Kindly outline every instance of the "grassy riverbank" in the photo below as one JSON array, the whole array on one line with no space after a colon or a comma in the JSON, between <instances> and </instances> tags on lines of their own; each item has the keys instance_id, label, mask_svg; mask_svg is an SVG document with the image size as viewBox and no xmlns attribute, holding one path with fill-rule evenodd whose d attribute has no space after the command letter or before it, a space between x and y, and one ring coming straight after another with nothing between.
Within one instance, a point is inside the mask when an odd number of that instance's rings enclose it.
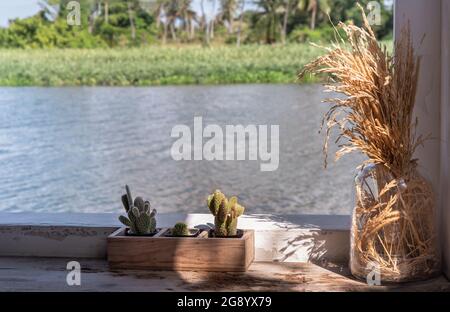
<instances>
[{"instance_id":1,"label":"grassy riverbank","mask_svg":"<svg viewBox=\"0 0 450 312\"><path fill-rule=\"evenodd\" d=\"M294 82L296 73L301 66L318 54L318 50L308 45L291 45L289 46L244 46L240 48L225 46L209 48L203 48L199 46L179 47L159 47L128 49L60 50L0 50L0 85L7 86L54 86L77 85L155 85L178 84L215 84L238 83L281 83Z\"/></svg>"},{"instance_id":2,"label":"grassy riverbank","mask_svg":"<svg viewBox=\"0 0 450 312\"><path fill-rule=\"evenodd\" d=\"M321 50L306 44L297 44L284 46L245 46L238 48L231 46L224 46L208 48L203 48L199 46L179 47L162 47L158 46L147 48L123 49L107 49L79 50L75 49L29 50L0 50L0 86L67 86L90 85L125 86L131 85L204 84L261 83L290 83L295 82L297 72L304 64L318 55Z\"/></svg>"}]
</instances>

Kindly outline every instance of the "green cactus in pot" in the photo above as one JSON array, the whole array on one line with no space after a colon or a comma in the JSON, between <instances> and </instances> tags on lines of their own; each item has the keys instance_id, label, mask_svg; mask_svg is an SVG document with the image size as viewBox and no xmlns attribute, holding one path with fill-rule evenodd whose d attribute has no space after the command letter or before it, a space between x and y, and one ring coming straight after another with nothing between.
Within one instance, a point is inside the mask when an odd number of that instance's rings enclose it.
<instances>
[{"instance_id":1,"label":"green cactus in pot","mask_svg":"<svg viewBox=\"0 0 450 312\"><path fill-rule=\"evenodd\" d=\"M151 210L150 201L144 201L142 197L136 197L133 202L130 189L128 185L126 185L126 193L122 197L122 202L128 217L124 216L123 215L119 216L119 221L130 229L130 234L143 235L151 234L155 232L156 228L156 209Z\"/></svg>"},{"instance_id":2,"label":"green cactus in pot","mask_svg":"<svg viewBox=\"0 0 450 312\"><path fill-rule=\"evenodd\" d=\"M190 234L190 232L187 224L183 222L179 222L175 224L171 231L171 234L174 236L189 236Z\"/></svg>"},{"instance_id":3,"label":"green cactus in pot","mask_svg":"<svg viewBox=\"0 0 450 312\"><path fill-rule=\"evenodd\" d=\"M237 203L237 197L234 196L227 200L226 196L219 190L216 190L213 194L209 195L207 200L207 204L210 211L215 217L215 225L214 234L220 237L233 236L237 235L237 225L238 217L242 215L245 209L244 207Z\"/></svg>"}]
</instances>

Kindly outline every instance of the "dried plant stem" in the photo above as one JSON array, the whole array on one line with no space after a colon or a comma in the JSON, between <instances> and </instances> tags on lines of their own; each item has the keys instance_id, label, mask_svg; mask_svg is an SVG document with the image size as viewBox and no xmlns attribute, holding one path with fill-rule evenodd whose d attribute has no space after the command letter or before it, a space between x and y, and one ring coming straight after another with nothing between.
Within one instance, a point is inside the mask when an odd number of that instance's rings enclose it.
<instances>
[{"instance_id":1,"label":"dried plant stem","mask_svg":"<svg viewBox=\"0 0 450 312\"><path fill-rule=\"evenodd\" d=\"M332 83L326 86L327 91L344 95L344 97L326 99L332 106L324 117L324 125L326 129L326 138L324 149L326 157L331 130L337 128L339 135L337 141L339 148L336 154L336 160L350 152L359 151L368 157L363 166L370 164L376 168L371 177L375 185L370 187L365 179L363 184L357 186L357 201L353 216L352 231L352 252L351 269L354 274L362 278L366 278L368 264L375 261L380 267L382 279L386 281L404 281L426 277L439 270L440 261L436 242L434 222L434 197L430 184L417 173L417 160L412 158L416 148L427 139L416 135L417 120L412 120L421 58L415 56L410 33L409 26L402 30L400 39L396 42L394 56L389 55L385 47L380 46L361 6L364 26L360 27L350 24L341 23L337 26L345 32L345 39L336 40L332 47L324 48L326 53L305 66L299 77L309 72L330 75Z\"/></svg>"}]
</instances>

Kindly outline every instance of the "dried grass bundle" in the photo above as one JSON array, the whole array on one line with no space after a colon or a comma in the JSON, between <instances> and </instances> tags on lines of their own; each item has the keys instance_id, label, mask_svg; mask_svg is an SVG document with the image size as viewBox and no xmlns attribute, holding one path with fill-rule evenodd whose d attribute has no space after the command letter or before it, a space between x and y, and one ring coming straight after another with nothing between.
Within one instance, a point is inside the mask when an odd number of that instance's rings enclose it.
<instances>
[{"instance_id":1,"label":"dried grass bundle","mask_svg":"<svg viewBox=\"0 0 450 312\"><path fill-rule=\"evenodd\" d=\"M325 48L326 54L307 64L299 76L309 72L329 75L333 83L326 85L327 91L345 95L345 98L330 98L325 101L333 104L323 119L326 124L326 139L323 150L326 156L331 131L334 127L339 130L337 159L346 154L355 151L361 152L368 157L362 167L368 169L357 188L356 206L353 214L351 268L354 275L365 279L371 269L369 264L378 263L383 281L405 281L423 278L431 275L439 269L439 256L436 244L434 222L434 197L430 184L417 173L417 160L413 159L415 148L427 139L416 135L417 119L413 121L413 114L420 63L420 59L414 53L409 27L403 29L400 40L396 41L394 56L389 55L386 48L380 46L361 6L362 13L364 22L364 27L341 23L337 26L345 32L345 40L336 30L336 41L330 48ZM369 185L372 178L374 185Z\"/></svg>"}]
</instances>

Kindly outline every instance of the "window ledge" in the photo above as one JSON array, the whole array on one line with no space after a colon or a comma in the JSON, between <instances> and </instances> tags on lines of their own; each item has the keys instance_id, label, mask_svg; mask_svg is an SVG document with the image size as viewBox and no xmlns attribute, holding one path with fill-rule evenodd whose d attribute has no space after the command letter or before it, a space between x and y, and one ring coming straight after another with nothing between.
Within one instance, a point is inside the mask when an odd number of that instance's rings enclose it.
<instances>
[{"instance_id":1,"label":"window ledge","mask_svg":"<svg viewBox=\"0 0 450 312\"><path fill-rule=\"evenodd\" d=\"M117 219L116 213L12 213L0 212L0 256L66 257L93 258L106 258L106 237L121 225ZM341 215L283 215L260 214L256 215L244 215L239 220L239 228L255 229L255 261L302 262L328 262L343 263L348 261L349 247L349 216ZM158 226L169 227L179 221L185 221L189 226L213 224L213 217L209 214L196 214L162 213L158 215Z\"/></svg>"}]
</instances>

